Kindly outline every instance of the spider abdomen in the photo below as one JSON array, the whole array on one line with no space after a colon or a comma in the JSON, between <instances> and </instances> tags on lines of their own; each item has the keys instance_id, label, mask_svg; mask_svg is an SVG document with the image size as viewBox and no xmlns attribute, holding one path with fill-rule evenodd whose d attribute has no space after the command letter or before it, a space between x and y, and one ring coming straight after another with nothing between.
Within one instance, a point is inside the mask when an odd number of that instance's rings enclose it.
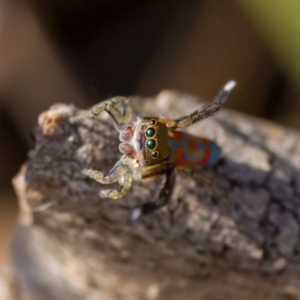
<instances>
[{"instance_id":1,"label":"spider abdomen","mask_svg":"<svg viewBox=\"0 0 300 300\"><path fill-rule=\"evenodd\" d=\"M198 166L206 164L213 164L217 162L220 157L220 147L214 142L204 138L198 137L182 132L178 131L173 131L173 137L171 140L171 147L175 161L176 166L193 167Z\"/></svg>"}]
</instances>

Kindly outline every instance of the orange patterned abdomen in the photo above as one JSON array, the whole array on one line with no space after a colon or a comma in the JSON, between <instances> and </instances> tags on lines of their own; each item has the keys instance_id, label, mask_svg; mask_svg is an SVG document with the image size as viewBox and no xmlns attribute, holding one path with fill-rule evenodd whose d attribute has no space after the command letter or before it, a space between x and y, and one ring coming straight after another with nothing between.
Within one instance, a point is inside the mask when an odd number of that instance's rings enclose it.
<instances>
[{"instance_id":1,"label":"orange patterned abdomen","mask_svg":"<svg viewBox=\"0 0 300 300\"><path fill-rule=\"evenodd\" d=\"M219 146L215 143L207 139L193 136L179 131L173 131L173 139L171 139L171 147L175 158L175 162L177 166L191 167L207 164L212 164L216 163L220 156L220 150Z\"/></svg>"}]
</instances>

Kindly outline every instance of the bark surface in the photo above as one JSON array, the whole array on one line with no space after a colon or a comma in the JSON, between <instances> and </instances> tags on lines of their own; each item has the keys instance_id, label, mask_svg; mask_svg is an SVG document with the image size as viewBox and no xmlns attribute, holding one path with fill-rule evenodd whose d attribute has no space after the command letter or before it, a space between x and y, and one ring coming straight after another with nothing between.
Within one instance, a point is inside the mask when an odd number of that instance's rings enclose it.
<instances>
[{"instance_id":1,"label":"bark surface","mask_svg":"<svg viewBox=\"0 0 300 300\"><path fill-rule=\"evenodd\" d=\"M118 150L118 135L105 112L100 118L90 119L78 124L70 124L69 118L77 113L78 109L70 105L56 104L40 115L36 132L36 146L29 154L28 160L13 181L20 203L20 225L13 242L13 253L15 270L20 292L20 299L41 299L132 300L147 299L151 300L248 299L300 299L299 279L300 271L300 172L300 134L268 122L223 109L219 114L186 129L189 133L215 140L222 147L222 159L212 168L195 169L195 174L199 173L210 179L213 188L201 181L197 175L193 177L178 173L173 200L181 200L172 225L166 208L143 217L134 222L130 220L131 210L137 205L155 199L162 182L161 177L146 183L135 182L127 196L117 201L98 198L99 190L107 187L85 177L80 171L86 167L107 172L121 156ZM132 98L138 115L177 117L190 113L201 105L198 99L187 95L164 90L155 98Z\"/></svg>"}]
</instances>

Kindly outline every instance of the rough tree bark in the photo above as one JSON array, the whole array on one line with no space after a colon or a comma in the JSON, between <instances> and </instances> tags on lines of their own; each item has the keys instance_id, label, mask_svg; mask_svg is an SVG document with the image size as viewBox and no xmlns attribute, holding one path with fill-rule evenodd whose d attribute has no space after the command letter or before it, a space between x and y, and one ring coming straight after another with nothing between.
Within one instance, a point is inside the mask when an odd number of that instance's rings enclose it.
<instances>
[{"instance_id":1,"label":"rough tree bark","mask_svg":"<svg viewBox=\"0 0 300 300\"><path fill-rule=\"evenodd\" d=\"M300 136L297 132L257 119L223 109L218 115L194 125L188 129L190 133L214 139L222 148L222 159L214 168L196 169L212 180L213 189L194 178L178 174L174 198L182 200L173 224L170 224L167 210L163 209L134 222L130 221L131 208L139 204L156 198L161 179L145 183L134 183L132 190L124 199L118 201L99 199L98 194L102 186L82 175L81 170L87 166L107 172L121 155L118 151L118 136L106 114L77 125L69 124L69 117L77 111L76 107L58 104L41 114L36 132L36 146L29 154L28 160L13 181L20 203L20 223L12 245L19 299L88 299L121 300L156 299L171 300L228 299L300 299L299 277L300 247L299 235L300 215ZM189 113L199 106L199 101L194 97L165 90L154 99L133 98L134 105L140 114L176 117ZM39 210L43 204L51 204L47 209Z\"/></svg>"}]
</instances>

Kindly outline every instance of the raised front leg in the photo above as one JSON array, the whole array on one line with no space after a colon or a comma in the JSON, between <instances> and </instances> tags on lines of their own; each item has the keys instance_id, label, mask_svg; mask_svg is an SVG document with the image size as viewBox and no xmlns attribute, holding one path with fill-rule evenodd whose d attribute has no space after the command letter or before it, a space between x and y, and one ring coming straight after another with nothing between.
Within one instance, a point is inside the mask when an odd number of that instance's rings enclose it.
<instances>
[{"instance_id":1,"label":"raised front leg","mask_svg":"<svg viewBox=\"0 0 300 300\"><path fill-rule=\"evenodd\" d=\"M183 128L191 125L201 120L209 117L213 115L220 110L221 106L226 102L230 94L231 90L235 87L236 83L235 81L229 81L217 95L214 99L212 104L206 105L204 106L199 110L194 111L193 113L187 116L185 116L175 120L166 118L160 118L159 120L165 123L170 129Z\"/></svg>"},{"instance_id":2,"label":"raised front leg","mask_svg":"<svg viewBox=\"0 0 300 300\"><path fill-rule=\"evenodd\" d=\"M104 176L101 172L91 169L86 169L82 171L83 174L95 180L100 183L105 184L110 184L118 182L120 186L120 190L114 189L106 189L100 191L100 197L104 198L119 199L125 196L129 190L132 184L132 176L133 178L132 172L125 162L122 158L121 160L117 162L115 166L112 168L108 174Z\"/></svg>"},{"instance_id":3,"label":"raised front leg","mask_svg":"<svg viewBox=\"0 0 300 300\"><path fill-rule=\"evenodd\" d=\"M108 113L112 119L117 130L121 129L121 126L132 121L132 115L133 111L128 98L118 96L102 102L94 106L89 110L85 111L81 111L81 113L71 119L71 122L76 122L100 115L104 110Z\"/></svg>"}]
</instances>

